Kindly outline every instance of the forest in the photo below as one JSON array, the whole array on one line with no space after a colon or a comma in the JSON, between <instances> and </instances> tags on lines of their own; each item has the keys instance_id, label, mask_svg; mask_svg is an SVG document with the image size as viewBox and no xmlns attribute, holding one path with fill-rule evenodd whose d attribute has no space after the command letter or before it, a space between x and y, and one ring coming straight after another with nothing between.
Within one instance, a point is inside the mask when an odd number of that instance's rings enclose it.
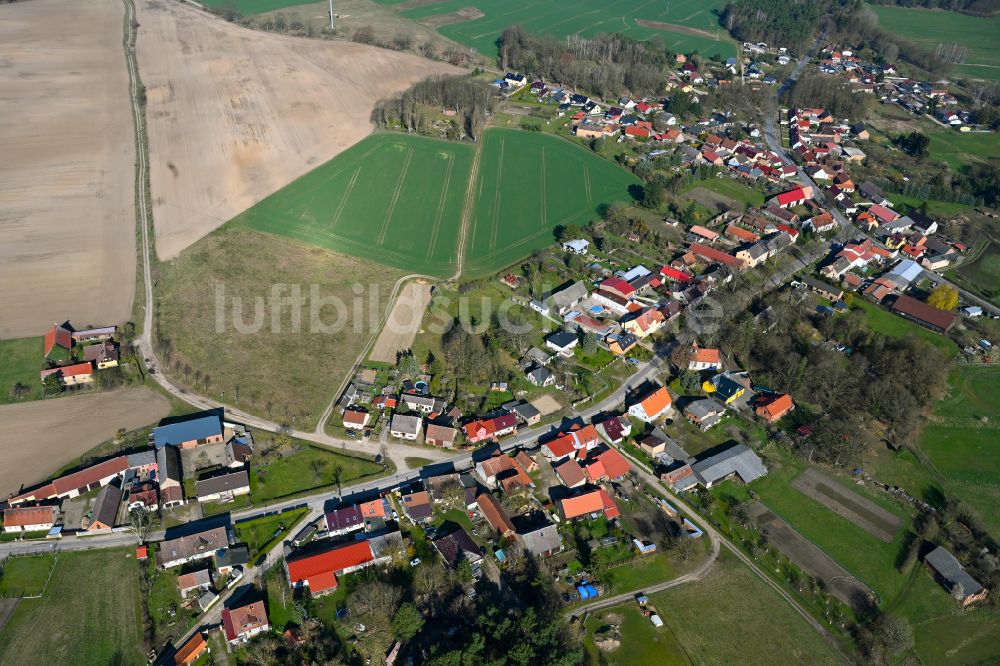
<instances>
[{"instance_id":1,"label":"forest","mask_svg":"<svg viewBox=\"0 0 1000 666\"><path fill-rule=\"evenodd\" d=\"M495 91L483 82L467 76L433 76L417 83L407 90L395 96L378 101L372 111L371 120L379 128L389 127L398 122L405 130L418 132L427 128L430 123L430 116L420 105L433 106L435 112L443 108L456 109L459 122L455 138L476 140L483 129L487 116L495 107L497 99Z\"/></svg>"},{"instance_id":2,"label":"forest","mask_svg":"<svg viewBox=\"0 0 1000 666\"><path fill-rule=\"evenodd\" d=\"M633 95L656 94L662 92L666 79L666 72L673 62L672 55L661 43L636 41L619 35L601 35L591 38L572 35L564 39L531 33L516 25L506 29L498 41L498 64L502 70L515 70L557 81L601 97L617 97L628 92Z\"/></svg>"}]
</instances>

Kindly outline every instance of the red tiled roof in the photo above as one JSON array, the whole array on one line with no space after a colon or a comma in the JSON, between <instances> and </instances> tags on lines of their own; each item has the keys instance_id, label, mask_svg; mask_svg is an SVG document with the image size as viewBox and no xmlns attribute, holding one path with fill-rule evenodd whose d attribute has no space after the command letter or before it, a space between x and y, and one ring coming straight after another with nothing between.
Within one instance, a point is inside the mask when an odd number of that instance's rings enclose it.
<instances>
[{"instance_id":1,"label":"red tiled roof","mask_svg":"<svg viewBox=\"0 0 1000 666\"><path fill-rule=\"evenodd\" d=\"M587 479L582 468L576 460L571 458L553 468L554 471L565 486L572 487L578 485Z\"/></svg>"},{"instance_id":2,"label":"red tiled roof","mask_svg":"<svg viewBox=\"0 0 1000 666\"><path fill-rule=\"evenodd\" d=\"M336 586L336 578L332 574L370 562L375 559L368 541L359 541L347 545L331 549L326 551L289 560L287 563L290 580L294 584L305 581L312 589L312 582L315 577L318 583L325 584L332 582Z\"/></svg>"},{"instance_id":3,"label":"red tiled roof","mask_svg":"<svg viewBox=\"0 0 1000 666\"><path fill-rule=\"evenodd\" d=\"M601 463L608 478L614 480L622 477L629 473L632 469L631 465L628 461L620 452L612 448L610 448L597 456L597 460Z\"/></svg>"},{"instance_id":4,"label":"red tiled roof","mask_svg":"<svg viewBox=\"0 0 1000 666\"><path fill-rule=\"evenodd\" d=\"M659 414L672 404L672 399L666 388L661 386L647 395L640 402L646 414L652 417Z\"/></svg>"},{"instance_id":5,"label":"red tiled roof","mask_svg":"<svg viewBox=\"0 0 1000 666\"><path fill-rule=\"evenodd\" d=\"M680 282L687 282L694 278L692 276L684 272L669 266L663 266L660 270L661 275Z\"/></svg>"},{"instance_id":6,"label":"red tiled roof","mask_svg":"<svg viewBox=\"0 0 1000 666\"><path fill-rule=\"evenodd\" d=\"M707 363L720 364L720 351L717 349L695 347L692 354L692 362Z\"/></svg>"},{"instance_id":7,"label":"red tiled roof","mask_svg":"<svg viewBox=\"0 0 1000 666\"><path fill-rule=\"evenodd\" d=\"M247 632L266 626L268 622L266 610L263 601L257 601L247 605L236 608L223 610L222 615L223 624L227 640L232 641Z\"/></svg>"},{"instance_id":8,"label":"red tiled roof","mask_svg":"<svg viewBox=\"0 0 1000 666\"><path fill-rule=\"evenodd\" d=\"M747 242L755 242L760 240L760 236L734 224L735 223L730 223L726 229L725 234Z\"/></svg>"},{"instance_id":9,"label":"red tiled roof","mask_svg":"<svg viewBox=\"0 0 1000 666\"><path fill-rule=\"evenodd\" d=\"M737 267L742 266L742 261L733 256L710 247L697 243L691 243L690 248L691 252L707 260L725 265Z\"/></svg>"},{"instance_id":10,"label":"red tiled roof","mask_svg":"<svg viewBox=\"0 0 1000 666\"><path fill-rule=\"evenodd\" d=\"M54 348L57 345L66 349L71 349L72 345L72 337L70 331L60 326L54 326L45 334L44 341L44 354L47 356Z\"/></svg>"},{"instance_id":11,"label":"red tiled roof","mask_svg":"<svg viewBox=\"0 0 1000 666\"><path fill-rule=\"evenodd\" d=\"M362 503L358 506L361 513L365 518L376 517L383 517L386 515L385 504L382 498L378 498L378 499Z\"/></svg>"},{"instance_id":12,"label":"red tiled roof","mask_svg":"<svg viewBox=\"0 0 1000 666\"><path fill-rule=\"evenodd\" d=\"M635 291L634 287L623 279L615 277L610 277L600 283L600 287L604 289L609 289L619 294L623 297L627 297Z\"/></svg>"},{"instance_id":13,"label":"red tiled roof","mask_svg":"<svg viewBox=\"0 0 1000 666\"><path fill-rule=\"evenodd\" d=\"M476 501L486 521L503 536L514 533L515 529L509 517L495 498L489 492L483 492L477 497Z\"/></svg>"},{"instance_id":14,"label":"red tiled roof","mask_svg":"<svg viewBox=\"0 0 1000 666\"><path fill-rule=\"evenodd\" d=\"M71 377L81 375L88 375L93 374L93 365L89 362L84 362L75 364L42 370L41 375L42 379L53 374L59 374L63 377Z\"/></svg>"},{"instance_id":15,"label":"red tiled roof","mask_svg":"<svg viewBox=\"0 0 1000 666\"><path fill-rule=\"evenodd\" d=\"M784 192L777 195L776 199L779 205L783 206L790 205L809 198L803 188L795 188L795 189Z\"/></svg>"},{"instance_id":16,"label":"red tiled roof","mask_svg":"<svg viewBox=\"0 0 1000 666\"><path fill-rule=\"evenodd\" d=\"M755 412L760 416L771 422L779 419L790 411L794 406L793 400L789 394L782 394L758 406Z\"/></svg>"},{"instance_id":17,"label":"red tiled roof","mask_svg":"<svg viewBox=\"0 0 1000 666\"><path fill-rule=\"evenodd\" d=\"M53 522L54 507L50 506L39 506L35 507L13 508L6 509L3 514L3 523L5 527L23 527L31 525L50 524Z\"/></svg>"}]
</instances>

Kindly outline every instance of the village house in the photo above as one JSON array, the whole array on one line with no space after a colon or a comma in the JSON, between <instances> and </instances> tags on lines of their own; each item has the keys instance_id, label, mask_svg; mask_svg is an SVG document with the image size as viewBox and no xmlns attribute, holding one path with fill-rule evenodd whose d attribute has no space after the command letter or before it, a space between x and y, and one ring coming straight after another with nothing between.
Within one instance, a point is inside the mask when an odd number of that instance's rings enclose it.
<instances>
[{"instance_id":1,"label":"village house","mask_svg":"<svg viewBox=\"0 0 1000 666\"><path fill-rule=\"evenodd\" d=\"M390 427L390 434L395 438L413 441L417 439L422 429L423 419L419 416L395 414L392 417Z\"/></svg>"},{"instance_id":2,"label":"village house","mask_svg":"<svg viewBox=\"0 0 1000 666\"><path fill-rule=\"evenodd\" d=\"M286 559L286 572L290 585L294 588L308 588L311 596L316 596L336 590L339 585L337 576L359 570L366 567L387 562L392 558L385 556L376 559L369 540L361 540L324 549L320 551L306 554L299 553Z\"/></svg>"},{"instance_id":3,"label":"village house","mask_svg":"<svg viewBox=\"0 0 1000 666\"><path fill-rule=\"evenodd\" d=\"M371 416L367 411L350 408L344 411L343 418L343 426L348 429L357 430L363 430L369 423Z\"/></svg>"},{"instance_id":4,"label":"village house","mask_svg":"<svg viewBox=\"0 0 1000 666\"><path fill-rule=\"evenodd\" d=\"M174 506L184 505L183 486L183 479L180 450L173 446L165 446L156 451L157 461L157 471L160 493L160 503L163 508L170 508Z\"/></svg>"},{"instance_id":5,"label":"village house","mask_svg":"<svg viewBox=\"0 0 1000 666\"><path fill-rule=\"evenodd\" d=\"M613 519L619 516L620 512L608 493L602 488L598 488L573 497L563 499L559 501L560 510L563 516L568 522L582 517L595 515L603 513L606 518Z\"/></svg>"},{"instance_id":6,"label":"village house","mask_svg":"<svg viewBox=\"0 0 1000 666\"><path fill-rule=\"evenodd\" d=\"M791 396L788 394L776 394L778 395L761 396L755 404L755 413L769 423L774 423L792 411L793 411L795 406Z\"/></svg>"},{"instance_id":7,"label":"village house","mask_svg":"<svg viewBox=\"0 0 1000 666\"><path fill-rule=\"evenodd\" d=\"M55 375L60 379L63 385L68 386L90 383L94 381L94 371L93 366L90 362L86 362L40 370L40 379L44 381L47 377Z\"/></svg>"},{"instance_id":8,"label":"village house","mask_svg":"<svg viewBox=\"0 0 1000 666\"><path fill-rule=\"evenodd\" d=\"M628 411L631 415L645 422L649 423L656 420L667 413L671 409L672 399L665 387L660 386L649 391L641 398L636 402L630 405Z\"/></svg>"},{"instance_id":9,"label":"village house","mask_svg":"<svg viewBox=\"0 0 1000 666\"><path fill-rule=\"evenodd\" d=\"M222 614L222 622L225 638L229 644L235 646L245 642L262 633L269 631L270 627L266 610L263 601L257 601L250 604L229 609L223 609Z\"/></svg>"},{"instance_id":10,"label":"village house","mask_svg":"<svg viewBox=\"0 0 1000 666\"><path fill-rule=\"evenodd\" d=\"M178 589L182 597L186 596L191 592L195 590L203 591L208 590L212 582L209 568L205 568L195 571L178 575L177 580Z\"/></svg>"},{"instance_id":11,"label":"village house","mask_svg":"<svg viewBox=\"0 0 1000 666\"><path fill-rule=\"evenodd\" d=\"M8 533L34 532L49 531L54 526L57 513L57 508L53 506L33 506L35 507L8 508L3 511L3 532Z\"/></svg>"},{"instance_id":12,"label":"village house","mask_svg":"<svg viewBox=\"0 0 1000 666\"><path fill-rule=\"evenodd\" d=\"M516 539L525 551L537 557L545 557L550 556L561 551L563 547L562 538L557 525L548 521L541 513L531 516L520 516L514 519L517 530Z\"/></svg>"},{"instance_id":13,"label":"village house","mask_svg":"<svg viewBox=\"0 0 1000 666\"><path fill-rule=\"evenodd\" d=\"M553 470L564 487L571 488L576 488L584 485L587 481L587 477L585 471L575 459L569 458L558 464L553 466Z\"/></svg>"},{"instance_id":14,"label":"village house","mask_svg":"<svg viewBox=\"0 0 1000 666\"><path fill-rule=\"evenodd\" d=\"M592 424L559 435L554 439L541 445L542 454L550 461L554 462L570 456L576 456L578 451L591 449L599 443L599 438L597 430Z\"/></svg>"},{"instance_id":15,"label":"village house","mask_svg":"<svg viewBox=\"0 0 1000 666\"><path fill-rule=\"evenodd\" d=\"M119 366L119 348L117 344L114 340L107 340L102 343L84 347L84 351L83 358L86 363L93 363L98 370L111 368Z\"/></svg>"},{"instance_id":16,"label":"village house","mask_svg":"<svg viewBox=\"0 0 1000 666\"><path fill-rule=\"evenodd\" d=\"M199 532L163 541L156 552L155 557L158 566L165 569L185 564L189 562L212 557L217 551L228 547L230 542L227 527L220 526Z\"/></svg>"},{"instance_id":17,"label":"village house","mask_svg":"<svg viewBox=\"0 0 1000 666\"><path fill-rule=\"evenodd\" d=\"M463 429L466 439L470 443L476 443L493 439L497 439L508 434L517 433L518 418L516 414L507 413L488 419L474 421L464 425Z\"/></svg>"},{"instance_id":18,"label":"village house","mask_svg":"<svg viewBox=\"0 0 1000 666\"><path fill-rule=\"evenodd\" d=\"M401 495L401 502L404 513L415 523L424 523L430 520L433 516L433 511L431 498L428 492L424 490L418 490Z\"/></svg>"},{"instance_id":19,"label":"village house","mask_svg":"<svg viewBox=\"0 0 1000 666\"><path fill-rule=\"evenodd\" d=\"M705 392L711 394L717 399L721 400L725 405L729 405L739 398L744 395L750 384L748 376L744 373L735 373L727 371L716 375L703 383L702 387Z\"/></svg>"},{"instance_id":20,"label":"village house","mask_svg":"<svg viewBox=\"0 0 1000 666\"><path fill-rule=\"evenodd\" d=\"M686 405L683 410L683 414L689 421L703 431L707 430L720 422L725 413L725 406L720 403L716 400L709 398L702 398L694 400Z\"/></svg>"},{"instance_id":21,"label":"village house","mask_svg":"<svg viewBox=\"0 0 1000 666\"><path fill-rule=\"evenodd\" d=\"M814 292L833 302L839 301L843 296L843 291L824 282L807 276L802 278L801 282Z\"/></svg>"},{"instance_id":22,"label":"village house","mask_svg":"<svg viewBox=\"0 0 1000 666\"><path fill-rule=\"evenodd\" d=\"M466 561L474 567L483 561L483 554L481 549L461 526L455 532L439 537L432 541L432 545L441 555L447 565L454 569L458 567L462 561Z\"/></svg>"},{"instance_id":23,"label":"village house","mask_svg":"<svg viewBox=\"0 0 1000 666\"><path fill-rule=\"evenodd\" d=\"M493 489L502 486L506 490L516 487L532 487L534 483L519 463L513 458L508 455L499 452L491 457L477 463L475 467L476 472L488 488Z\"/></svg>"},{"instance_id":24,"label":"village house","mask_svg":"<svg viewBox=\"0 0 1000 666\"><path fill-rule=\"evenodd\" d=\"M215 567L219 574L226 575L234 571L239 567L245 567L249 561L249 550L247 546L232 546L224 549L215 553L214 558Z\"/></svg>"},{"instance_id":25,"label":"village house","mask_svg":"<svg viewBox=\"0 0 1000 666\"><path fill-rule=\"evenodd\" d=\"M212 502L216 501L225 502L232 501L236 497L249 494L250 490L249 476L247 470L241 470L196 481L195 485L196 495L200 502Z\"/></svg>"},{"instance_id":26,"label":"village house","mask_svg":"<svg viewBox=\"0 0 1000 666\"><path fill-rule=\"evenodd\" d=\"M175 652L173 659L175 666L193 666L203 654L211 651L204 636L201 632L196 632L190 639Z\"/></svg>"},{"instance_id":27,"label":"village house","mask_svg":"<svg viewBox=\"0 0 1000 666\"><path fill-rule=\"evenodd\" d=\"M548 336L545 340L545 346L565 358L570 358L573 354L573 349L578 345L578 338L576 334L568 331L559 331Z\"/></svg>"},{"instance_id":28,"label":"village house","mask_svg":"<svg viewBox=\"0 0 1000 666\"><path fill-rule=\"evenodd\" d=\"M563 243L562 246L563 250L578 255L586 255L589 251L589 241L582 239L574 239Z\"/></svg>"},{"instance_id":29,"label":"village house","mask_svg":"<svg viewBox=\"0 0 1000 666\"><path fill-rule=\"evenodd\" d=\"M720 350L711 348L702 348L695 343L692 343L692 352L688 364L688 370L692 371L715 370L721 368Z\"/></svg>"},{"instance_id":30,"label":"village house","mask_svg":"<svg viewBox=\"0 0 1000 666\"><path fill-rule=\"evenodd\" d=\"M553 291L543 300L544 304L561 316L570 310L582 301L589 294L585 285L582 281L577 281L565 285Z\"/></svg>"},{"instance_id":31,"label":"village house","mask_svg":"<svg viewBox=\"0 0 1000 666\"><path fill-rule=\"evenodd\" d=\"M493 495L488 492L483 492L478 495L476 501L480 513L492 529L496 530L500 534L501 538L507 538L511 536L515 533L515 529L510 517Z\"/></svg>"},{"instance_id":32,"label":"village house","mask_svg":"<svg viewBox=\"0 0 1000 666\"><path fill-rule=\"evenodd\" d=\"M665 325L665 319L663 315L659 310L652 307L647 307L621 321L624 329L639 339L644 339L660 330Z\"/></svg>"},{"instance_id":33,"label":"village house","mask_svg":"<svg viewBox=\"0 0 1000 666\"><path fill-rule=\"evenodd\" d=\"M608 442L615 444L619 443L631 434L632 426L630 420L623 416L612 416L594 425L597 431Z\"/></svg>"},{"instance_id":34,"label":"village house","mask_svg":"<svg viewBox=\"0 0 1000 666\"><path fill-rule=\"evenodd\" d=\"M430 445L448 448L453 448L457 435L457 431L454 427L436 424L437 423L428 423L425 432L425 442Z\"/></svg>"}]
</instances>

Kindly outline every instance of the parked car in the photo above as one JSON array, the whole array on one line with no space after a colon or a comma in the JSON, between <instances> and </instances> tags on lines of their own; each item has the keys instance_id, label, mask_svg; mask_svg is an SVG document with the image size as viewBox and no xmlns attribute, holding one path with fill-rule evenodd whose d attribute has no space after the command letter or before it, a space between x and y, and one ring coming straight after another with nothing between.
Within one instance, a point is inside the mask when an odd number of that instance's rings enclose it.
<instances>
[{"instance_id":1,"label":"parked car","mask_svg":"<svg viewBox=\"0 0 1000 666\"><path fill-rule=\"evenodd\" d=\"M411 567L415 567L421 564L421 560L419 557L415 557L409 563Z\"/></svg>"}]
</instances>

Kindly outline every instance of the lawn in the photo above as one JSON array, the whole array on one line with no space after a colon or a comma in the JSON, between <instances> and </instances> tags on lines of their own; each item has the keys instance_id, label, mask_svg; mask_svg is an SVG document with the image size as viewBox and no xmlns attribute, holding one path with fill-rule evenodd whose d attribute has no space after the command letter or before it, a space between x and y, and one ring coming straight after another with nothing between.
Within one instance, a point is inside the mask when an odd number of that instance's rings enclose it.
<instances>
[{"instance_id":1,"label":"lawn","mask_svg":"<svg viewBox=\"0 0 1000 666\"><path fill-rule=\"evenodd\" d=\"M964 64L956 65L952 71L955 75L994 80L1000 80L1000 67L997 63L995 49L1000 29L1000 15L988 18L976 17L950 11L884 6L869 6L878 17L880 25L889 32L917 42L934 51L938 44L959 44L969 49Z\"/></svg>"},{"instance_id":2,"label":"lawn","mask_svg":"<svg viewBox=\"0 0 1000 666\"><path fill-rule=\"evenodd\" d=\"M719 53L723 58L736 55L736 44L719 24L715 11L720 11L725 4L723 0L700 2L696 0L677 0L667 3L585 0L571 4L535 2L531 0L481 0L474 5L484 16L478 19L445 25L437 29L441 34L458 42L474 48L487 57L495 57L497 50L496 42L503 30L513 24L519 24L531 31L550 34L560 37L575 34L591 36L603 33L618 33L637 40L659 39L667 48L680 52L699 51L705 58ZM402 10L402 16L417 20L453 13L470 5L464 0L444 0ZM381 4L394 5L403 0L375 0ZM637 21L651 22L643 25Z\"/></svg>"},{"instance_id":3,"label":"lawn","mask_svg":"<svg viewBox=\"0 0 1000 666\"><path fill-rule=\"evenodd\" d=\"M15 402L10 390L16 383L20 383L28 387L29 391L22 400L30 400L42 397L42 387L39 377L39 372L43 365L43 346L41 337L32 337L4 340L0 341L0 404Z\"/></svg>"},{"instance_id":4,"label":"lawn","mask_svg":"<svg viewBox=\"0 0 1000 666\"><path fill-rule=\"evenodd\" d=\"M287 236L327 249L346 252L411 272L443 277L452 276L457 266L458 238L474 151L473 145L393 133L379 133L369 137L265 199L236 218L236 222L257 230Z\"/></svg>"},{"instance_id":5,"label":"lawn","mask_svg":"<svg viewBox=\"0 0 1000 666\"><path fill-rule=\"evenodd\" d=\"M26 557L13 557L7 560L6 564L0 569L0 597L32 596L40 594L50 573L55 559L53 555L39 555Z\"/></svg>"},{"instance_id":6,"label":"lawn","mask_svg":"<svg viewBox=\"0 0 1000 666\"><path fill-rule=\"evenodd\" d=\"M980 253L973 260L963 264L954 271L964 287L989 299L997 300L1000 296L1000 244L990 238Z\"/></svg>"},{"instance_id":7,"label":"lawn","mask_svg":"<svg viewBox=\"0 0 1000 666\"><path fill-rule=\"evenodd\" d=\"M420 468L433 463L434 461L426 458L418 457L406 457L404 461L411 469L415 469Z\"/></svg>"},{"instance_id":8,"label":"lawn","mask_svg":"<svg viewBox=\"0 0 1000 666\"><path fill-rule=\"evenodd\" d=\"M289 509L279 514L265 516L242 522L235 523L234 528L237 541L246 544L249 549L251 562L270 551L273 547L293 534L295 526L309 511L305 508Z\"/></svg>"},{"instance_id":9,"label":"lawn","mask_svg":"<svg viewBox=\"0 0 1000 666\"><path fill-rule=\"evenodd\" d=\"M182 599L177 584L177 579L180 569L157 569L151 555L145 566L145 573L149 591L145 595L145 601L152 626L154 644L162 644L172 635L176 635L185 631L200 612L197 608L187 609L182 606Z\"/></svg>"},{"instance_id":10,"label":"lawn","mask_svg":"<svg viewBox=\"0 0 1000 666\"><path fill-rule=\"evenodd\" d=\"M864 309L867 314L867 322L872 331L884 335L901 338L912 335L922 339L937 347L947 354L949 361L958 351L958 347L951 339L944 335L936 333L917 324L896 315L878 306L861 299L854 299L852 307Z\"/></svg>"},{"instance_id":11,"label":"lawn","mask_svg":"<svg viewBox=\"0 0 1000 666\"><path fill-rule=\"evenodd\" d=\"M832 648L771 588L734 557L727 549L723 548L715 565L703 580L675 587L650 596L665 623L672 628L679 642L693 662L703 664L833 664L841 663Z\"/></svg>"},{"instance_id":12,"label":"lawn","mask_svg":"<svg viewBox=\"0 0 1000 666\"><path fill-rule=\"evenodd\" d=\"M687 188L688 192L699 189L705 189L738 203L747 204L759 208L763 206L765 197L762 192L729 178L712 178L704 180L697 181ZM700 201L695 197L695 201Z\"/></svg>"},{"instance_id":13,"label":"lawn","mask_svg":"<svg viewBox=\"0 0 1000 666\"><path fill-rule=\"evenodd\" d=\"M937 404L933 414L919 439L919 447L937 473L943 477L946 491L959 497L972 506L994 537L1000 536L1000 518L995 509L1000 499L1000 379L1000 367L958 366L949 374L949 394Z\"/></svg>"},{"instance_id":14,"label":"lawn","mask_svg":"<svg viewBox=\"0 0 1000 666\"><path fill-rule=\"evenodd\" d=\"M477 182L474 187L475 200L467 233L467 273L478 276L494 272L554 242L553 231L556 227L574 224L582 226L597 218L600 205L630 199L629 187L638 183L637 179L625 170L562 138L518 130L490 129L484 135Z\"/></svg>"},{"instance_id":15,"label":"lawn","mask_svg":"<svg viewBox=\"0 0 1000 666\"><path fill-rule=\"evenodd\" d=\"M691 663L677 637L668 624L658 628L640 613L638 603L628 602L622 605L602 610L588 618L585 624L586 636L585 645L588 663L595 666L599 664L612 664L621 666L657 664L661 666L681 666ZM611 652L604 652L598 649L594 643L594 633L606 625L609 619L620 623L621 645L618 649ZM667 609L656 608L661 613Z\"/></svg>"},{"instance_id":16,"label":"lawn","mask_svg":"<svg viewBox=\"0 0 1000 666\"><path fill-rule=\"evenodd\" d=\"M252 466L253 474L251 495L254 503L281 498L315 489L334 485L335 469L341 467L341 485L346 486L359 478L386 473L383 466L364 459L343 455L304 443L296 443L297 450L289 455L275 456L263 464Z\"/></svg>"},{"instance_id":17,"label":"lawn","mask_svg":"<svg viewBox=\"0 0 1000 666\"><path fill-rule=\"evenodd\" d=\"M390 302L392 288L402 272L362 260L229 224L197 242L174 260L158 265L156 338L163 358L169 358L172 379L202 394L233 404L239 387L239 409L275 420L293 422L294 428L311 429L363 349ZM297 315L277 300L271 309L272 295L287 297L296 287L306 302Z\"/></svg>"},{"instance_id":18,"label":"lawn","mask_svg":"<svg viewBox=\"0 0 1000 666\"><path fill-rule=\"evenodd\" d=\"M63 552L44 596L36 600L22 600L9 621L0 632L0 664L88 664L145 665L138 568L130 549Z\"/></svg>"}]
</instances>

